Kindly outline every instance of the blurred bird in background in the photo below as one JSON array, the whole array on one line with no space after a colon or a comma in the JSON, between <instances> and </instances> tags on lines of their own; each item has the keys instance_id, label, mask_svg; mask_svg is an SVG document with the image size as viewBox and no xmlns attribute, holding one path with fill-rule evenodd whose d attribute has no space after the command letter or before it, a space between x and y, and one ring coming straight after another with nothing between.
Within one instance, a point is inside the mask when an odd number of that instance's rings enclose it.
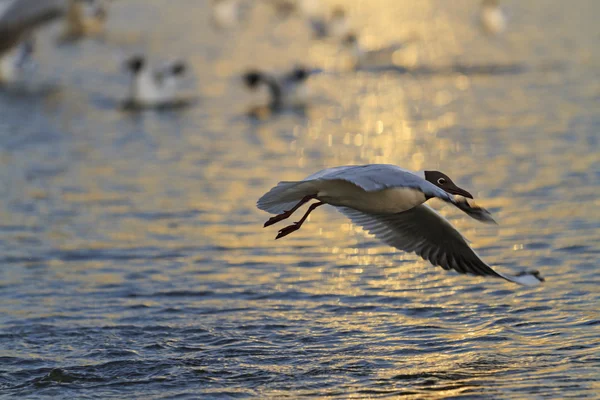
<instances>
[{"instance_id":1,"label":"blurred bird in background","mask_svg":"<svg viewBox=\"0 0 600 400\"><path fill-rule=\"evenodd\" d=\"M19 81L25 68L29 63L34 50L34 34L36 30L48 23L64 15L66 8L66 0L5 0L0 2L0 85L9 85Z\"/></svg>"},{"instance_id":2,"label":"blurred bird in background","mask_svg":"<svg viewBox=\"0 0 600 400\"><path fill-rule=\"evenodd\" d=\"M339 6L332 9L330 17L319 13L307 16L307 20L308 22L314 37L319 39L328 38L335 38L339 39L344 37L350 33L352 29L346 11L343 7Z\"/></svg>"},{"instance_id":3,"label":"blurred bird in background","mask_svg":"<svg viewBox=\"0 0 600 400\"><path fill-rule=\"evenodd\" d=\"M176 61L164 64L158 67L153 67L143 55L136 55L127 60L125 64L126 69L131 73L131 81L129 95L124 106L132 109L173 107L184 104L184 99L178 96L180 88L180 81L187 69L185 63L181 61Z\"/></svg>"},{"instance_id":4,"label":"blurred bird in background","mask_svg":"<svg viewBox=\"0 0 600 400\"><path fill-rule=\"evenodd\" d=\"M3 86L12 84L19 81L22 77L22 75L27 66L31 64L33 53L35 49L35 42L33 37L29 37L0 56L0 85Z\"/></svg>"},{"instance_id":5,"label":"blurred bird in background","mask_svg":"<svg viewBox=\"0 0 600 400\"><path fill-rule=\"evenodd\" d=\"M279 74L273 74L257 70L250 70L243 76L243 80L246 86L251 90L255 90L262 86L268 88L269 98L268 107L274 110L280 110L284 108L288 108L303 107L308 103L309 93L306 83L311 74L317 72L302 66L296 66L292 71Z\"/></svg>"},{"instance_id":6,"label":"blurred bird in background","mask_svg":"<svg viewBox=\"0 0 600 400\"><path fill-rule=\"evenodd\" d=\"M493 36L497 36L505 32L507 25L507 19L505 14L499 5L498 0L483 0L480 7L479 14L479 24L482 30L486 35Z\"/></svg>"},{"instance_id":7,"label":"blurred bird in background","mask_svg":"<svg viewBox=\"0 0 600 400\"><path fill-rule=\"evenodd\" d=\"M214 27L218 29L231 29L239 25L242 19L242 5L240 0L212 0L210 9L211 11L211 22Z\"/></svg>"},{"instance_id":8,"label":"blurred bird in background","mask_svg":"<svg viewBox=\"0 0 600 400\"><path fill-rule=\"evenodd\" d=\"M93 37L101 35L105 32L105 27L108 14L108 0L69 0L65 21L64 28L61 38L64 41L69 41L81 39L85 37Z\"/></svg>"},{"instance_id":9,"label":"blurred bird in background","mask_svg":"<svg viewBox=\"0 0 600 400\"><path fill-rule=\"evenodd\" d=\"M396 59L398 54L406 50L411 45L415 43L419 40L419 36L414 34L403 41L390 44L383 47L372 49L368 49L362 46L356 33L351 32L345 36L341 42L342 48L350 57L350 64L353 69L375 69L396 68L398 67Z\"/></svg>"}]
</instances>

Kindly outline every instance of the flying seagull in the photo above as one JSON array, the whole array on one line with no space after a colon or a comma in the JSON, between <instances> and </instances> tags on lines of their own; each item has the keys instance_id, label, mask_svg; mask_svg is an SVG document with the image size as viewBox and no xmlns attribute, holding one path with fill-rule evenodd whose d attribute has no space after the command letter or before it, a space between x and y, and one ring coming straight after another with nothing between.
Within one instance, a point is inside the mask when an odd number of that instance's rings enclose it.
<instances>
[{"instance_id":1,"label":"flying seagull","mask_svg":"<svg viewBox=\"0 0 600 400\"><path fill-rule=\"evenodd\" d=\"M328 204L333 206L353 222L385 243L403 251L412 252L447 270L452 269L462 274L497 277L523 285L534 286L544 280L537 271L524 271L515 275L497 272L484 262L468 244L466 239L444 218L424 203L434 197L452 204L473 218L485 223L495 223L489 212L483 208L471 204L466 200L473 198L471 194L458 186L446 175L438 171L412 172L393 165L381 164L371 164L358 166L343 166L326 169L312 175L301 181L289 181L281 182L258 200L257 205L259 209L276 215L264 223L265 227L288 218L305 203L316 200L300 220L280 230L276 239L286 236L300 228L310 213L320 206Z\"/></svg>"}]
</instances>

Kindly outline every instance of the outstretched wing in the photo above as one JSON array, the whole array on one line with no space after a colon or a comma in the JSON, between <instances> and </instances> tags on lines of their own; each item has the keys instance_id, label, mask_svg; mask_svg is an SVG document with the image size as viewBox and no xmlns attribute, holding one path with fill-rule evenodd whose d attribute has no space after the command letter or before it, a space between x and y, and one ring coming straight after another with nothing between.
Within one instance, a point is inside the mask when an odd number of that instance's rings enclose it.
<instances>
[{"instance_id":1,"label":"outstretched wing","mask_svg":"<svg viewBox=\"0 0 600 400\"><path fill-rule=\"evenodd\" d=\"M421 205L402 213L392 214L369 214L343 207L337 207L337 209L366 231L374 235L385 243L398 249L408 252L413 252L435 265L440 266L446 270L452 269L462 274L499 277L519 284L531 286L539 284L543 279L537 271L523 272L516 275L504 274L496 271L484 262L468 244L465 238L447 221L431 208L425 205Z\"/></svg>"}]
</instances>

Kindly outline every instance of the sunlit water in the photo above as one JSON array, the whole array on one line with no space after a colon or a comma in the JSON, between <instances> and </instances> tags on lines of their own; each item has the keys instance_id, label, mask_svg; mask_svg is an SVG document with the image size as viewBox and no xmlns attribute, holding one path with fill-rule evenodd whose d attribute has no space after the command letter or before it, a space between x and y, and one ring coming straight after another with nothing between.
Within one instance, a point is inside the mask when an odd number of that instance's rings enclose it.
<instances>
[{"instance_id":1,"label":"sunlit water","mask_svg":"<svg viewBox=\"0 0 600 400\"><path fill-rule=\"evenodd\" d=\"M477 1L365 1L350 4L365 43L374 47L417 33L422 40L395 58L399 65L410 65L414 71L352 72L344 69L343 58L331 44L314 42L298 18L281 22L262 2L252 9L247 24L229 33L211 30L205 8L197 0L115 2L107 39L54 49L55 27L41 37L32 93L0 93L0 283L0 394L20 398L123 398L302 397L362 398L407 395L416 398L594 398L600 394L600 198L600 108L599 2L593 1L504 2L509 13L509 32L501 39L481 38L473 22ZM277 227L261 228L268 216L255 208L256 199L279 180L299 179L323 167L384 161L412 169L441 169L494 213L500 226L480 225L455 209L433 202L470 240L484 260L505 270L539 269L548 281L538 288L519 287L499 280L460 276L379 244L332 209L319 208L300 232L275 242ZM128 114L114 109L126 93L127 78L118 65L126 55L142 50L159 59L185 55L195 70L186 90L200 99L197 107L180 112ZM304 115L288 113L259 121L245 114L264 97L244 93L239 77L246 67L288 67L299 60L326 70L310 81L314 100Z\"/></svg>"}]
</instances>

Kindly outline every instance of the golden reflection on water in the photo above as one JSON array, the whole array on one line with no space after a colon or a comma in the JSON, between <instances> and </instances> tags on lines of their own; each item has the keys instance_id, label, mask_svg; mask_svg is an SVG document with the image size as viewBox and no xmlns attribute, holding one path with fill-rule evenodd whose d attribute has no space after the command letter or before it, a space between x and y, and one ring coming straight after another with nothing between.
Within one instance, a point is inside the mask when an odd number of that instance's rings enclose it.
<instances>
[{"instance_id":1,"label":"golden reflection on water","mask_svg":"<svg viewBox=\"0 0 600 400\"><path fill-rule=\"evenodd\" d=\"M496 209L502 224L497 228L478 225L446 206L441 211L480 248L500 243L504 253L523 251L529 234L551 233L554 227L532 227L522 223L521 200L515 200L509 191L489 197L490 192L509 183L516 172L524 175L533 174L531 163L513 167L514 157L529 157L533 146L542 148L552 146L545 132L522 141L509 133L513 129L536 128L544 119L533 110L523 116L515 117L509 112L530 101L530 96L518 87L510 89L510 102L485 99L507 114L464 111L465 98L475 95L474 87L485 87L506 77L489 76L473 77L462 74L431 74L423 77L390 73L377 74L358 72L353 75L316 76L311 83L312 91L329 98L329 103L310 108L306 117L282 116L254 124L236 122L233 127L218 121L204 121L219 132L210 138L195 130L182 132L184 136L166 141L154 154L156 161L174 159L163 166L149 164L140 169L123 159L107 165L92 147L86 150L98 161L80 165L77 175L85 190L62 193L62 202L85 207L96 219L106 212L122 217L116 230L109 221L98 221L96 227L102 235L90 241L73 236L67 241L56 238L62 249L136 247L141 243L171 248L193 245L225 247L230 251L219 252L215 261L231 265L253 262L274 262L281 265L295 265L314 258L324 265L351 263L357 266L352 275L360 274L369 268L393 267L398 260L408 260L387 276L392 287L410 282L421 269L432 267L410 255L392 252L385 245L372 248L354 247L363 241L360 231L334 212L319 210L298 234L281 241L273 241L275 229L261 229L261 222L268 217L254 208L255 200L279 180L299 179L319 169L336 165L366 163L392 163L414 170L440 168L461 182L464 176L472 180L469 187L486 207ZM415 35L420 36L419 44L408 49L408 66L423 65L434 67L451 63L454 57L474 58L478 51L490 46L470 24L457 24L455 16L435 1L419 2L382 0L346 2L351 14L364 39L364 45L374 48ZM316 66L335 66L337 55L331 43L314 45L305 38L300 38L282 58L269 51L269 45L259 41L258 47L244 50L242 43L234 45L235 58L216 64L216 75L222 80L211 83L204 96L220 96L232 90L224 81L252 62L241 61L251 51L269 53L261 62L268 63L280 58L277 64L286 65L306 52ZM552 168L541 168L532 177L511 184L512 192L525 193L561 183L562 177ZM577 208L549 208L535 211L535 218L545 220L585 217L596 204L584 204ZM198 215L179 219L177 223L161 218L133 218L126 215L158 210L173 214L197 209ZM573 172L584 172L599 159L597 153L573 157L563 153ZM488 159L488 143L483 130L496 129L507 154ZM155 127L149 122L143 125L149 130L150 140L164 140L166 124ZM466 125L473 131L468 138L458 139L448 132L459 132ZM498 51L504 61L522 56L516 48L512 53ZM206 68L204 59L189 57L198 71ZM472 6L464 1L460 3L461 16L469 15ZM317 280L322 273L307 269L295 271L299 274L314 274ZM256 39L261 33L250 30L243 40ZM440 270L439 274L452 283L459 279ZM110 180L123 190L106 190ZM502 260L502 252L493 252L491 260ZM469 37L469 55L462 46ZM311 255L292 246L310 248ZM169 144L174 140L183 142L173 148ZM38 192L31 197L45 197L44 192ZM304 28L293 25L292 33ZM507 41L516 42L515 33ZM246 268L235 272L246 275ZM342 275L338 279L352 279Z\"/></svg>"},{"instance_id":2,"label":"golden reflection on water","mask_svg":"<svg viewBox=\"0 0 600 400\"><path fill-rule=\"evenodd\" d=\"M360 369L366 386L406 391L406 383L430 389L413 398L442 398L472 393L485 395L490 381L516 387L539 374L561 374L581 360L570 353L551 366L543 361L564 345L595 343L596 335L580 325L598 320L596 263L598 243L597 167L600 153L590 132L600 86L594 81L580 82L585 65L598 63L597 54L578 46L559 46L543 53L547 45L565 42L560 29L547 31L547 42L540 42L540 24L521 22L546 11L534 3L506 2L521 12L504 39L493 42L481 37L471 20L476 1L357 0L345 2L366 46L374 49L417 35L418 43L394 54L391 61L413 72L350 72L333 43L315 43L299 19L277 24L275 36L265 31L274 21L265 4L259 2L243 35L218 36L201 23L203 7L151 1L164 19L142 48L188 55L197 79L189 86L200 93L200 106L182 113L126 115L96 104L84 106L87 94L101 80L109 98L121 96L125 80L113 79L115 67L103 52L91 51L74 63L75 72L89 70L107 75L66 88L45 105L66 133L48 154L34 148L25 158L0 154L5 173L12 170L9 198L0 210L5 225L32 228L3 234L25 265L3 271L3 287L27 281L43 292L46 280L60 283L57 296L29 297L3 302L12 318L70 316L63 299L78 295L87 308L78 311L79 324L139 324L140 315L159 323L207 328L221 334L225 325L262 324L266 319L294 327L290 334L314 340L293 344L305 352L326 348L328 355L318 361L336 372ZM319 208L297 234L274 241L278 227L261 228L268 215L256 209L256 200L279 180L296 180L332 165L390 163L414 170L441 169L474 194L478 203L494 212L500 226L481 225L441 202L430 202L470 240L485 260L504 269L538 268L548 281L538 289L517 288L499 280L459 276L377 242L332 209ZM313 101L303 114L285 113L254 120L245 114L266 98L244 92L238 76L249 67L287 68L299 61L327 70L310 79ZM488 65L524 63L527 71L513 75L448 71L450 65ZM560 18L573 43L595 43L596 35L580 35L577 21ZM270 364L260 367L294 376L318 367ZM540 71L548 57L574 64L561 71ZM331 344L317 336L327 330L337 332ZM578 13L555 0L547 8ZM95 295L107 291L109 304L98 304ZM600 390L596 378L586 382L590 390ZM184 37L178 31L185 23L191 27ZM269 396L290 395L273 389ZM32 246L19 253L22 243ZM162 312L172 305L173 315Z\"/></svg>"},{"instance_id":3,"label":"golden reflection on water","mask_svg":"<svg viewBox=\"0 0 600 400\"><path fill-rule=\"evenodd\" d=\"M122 115L104 110L87 110L89 122L65 125L75 131L72 140L90 140L68 150L85 158L66 177L58 176L54 182L69 189L60 191L53 185L28 189L25 197L45 204L42 214L60 207L64 214L43 239L64 253L93 250L140 255L133 261L116 258L114 270L106 271L106 261L54 259L47 263L62 283L84 283L85 290L100 285L117 286L136 280L127 275L149 267L143 285L173 285L182 276L196 288L210 288L211 284L245 284L278 292L297 290L310 295L331 295L340 299L322 301L348 307L351 298L368 294L406 301L414 306L442 310L432 315L404 314L400 308L384 312L361 311L350 314L318 316L320 325L349 332L358 324L382 346L396 346L388 332L379 332L380 326L444 325L444 310L476 315L478 304L526 307L532 300L524 294L545 292L545 287L486 298L493 290L512 289L506 283L450 273L363 236L363 231L332 210L318 209L298 233L275 242L277 227L261 228L268 215L254 208L256 200L278 181L300 179L322 168L345 164L390 163L414 170L441 169L477 196L479 204L493 210L500 223L499 227L480 225L450 207L431 201L469 239L487 261L522 268L540 268L552 289L571 290L569 279L577 279L576 264L589 261L589 255L575 255L549 267L536 261L557 258L556 249L578 245L595 246L589 229L573 229L570 222L597 219L597 187L569 186L569 174L587 174L600 160L600 153L592 150L579 131L571 142L562 138L574 117L585 112L579 105L529 90L532 85L560 86L562 74L537 73L528 37L518 27L500 44L480 38L475 27L463 21L471 15L473 2L411 1L382 0L346 2L360 32L362 44L374 49L417 34L419 43L393 55L393 63L412 68L427 67L427 73L344 71L340 54L331 43L314 43L297 20L277 28L282 39L294 42L286 50L274 49L262 30L271 17L255 11L257 21L242 38L221 42L223 58L211 65L203 55L188 57L199 77L197 85L203 97L199 108L177 116ZM335 72L316 75L310 83L315 101L303 115L269 115L258 122L242 116L252 105L265 99L242 92L238 76L246 67L287 67L300 60ZM456 354L433 352L413 357L406 370L388 369L373 372L376 378L393 379L395 375L449 374L458 367ZM535 72L505 76L447 73L447 65L524 62ZM480 325L474 330L460 327L439 336L458 341L507 333L504 325ZM72 88L61 95L74 106L61 115L66 121L81 113L81 94ZM188 307L222 307L236 300L199 298L185 299ZM438 388L427 398L441 398L461 394L471 383L462 381L457 387ZM519 346L555 345L553 337L519 337ZM178 256L162 264L142 257L171 251ZM514 352L512 341L493 343L496 354ZM305 316L270 309L274 318L301 319ZM157 307L160 301L126 299L126 304ZM590 98L598 94L598 86L593 86L579 93ZM160 48L161 38L156 36L149 47ZM547 299L551 307L561 308L559 300ZM594 319L594 312L582 306L581 312ZM172 9L165 17L177 21L177 13ZM5 221L17 218L2 209ZM195 24L201 42L204 27ZM590 200L579 202L573 192ZM7 282L22 278L7 274ZM57 300L48 300L45 306L54 307ZM478 291L464 292L477 284Z\"/></svg>"}]
</instances>

